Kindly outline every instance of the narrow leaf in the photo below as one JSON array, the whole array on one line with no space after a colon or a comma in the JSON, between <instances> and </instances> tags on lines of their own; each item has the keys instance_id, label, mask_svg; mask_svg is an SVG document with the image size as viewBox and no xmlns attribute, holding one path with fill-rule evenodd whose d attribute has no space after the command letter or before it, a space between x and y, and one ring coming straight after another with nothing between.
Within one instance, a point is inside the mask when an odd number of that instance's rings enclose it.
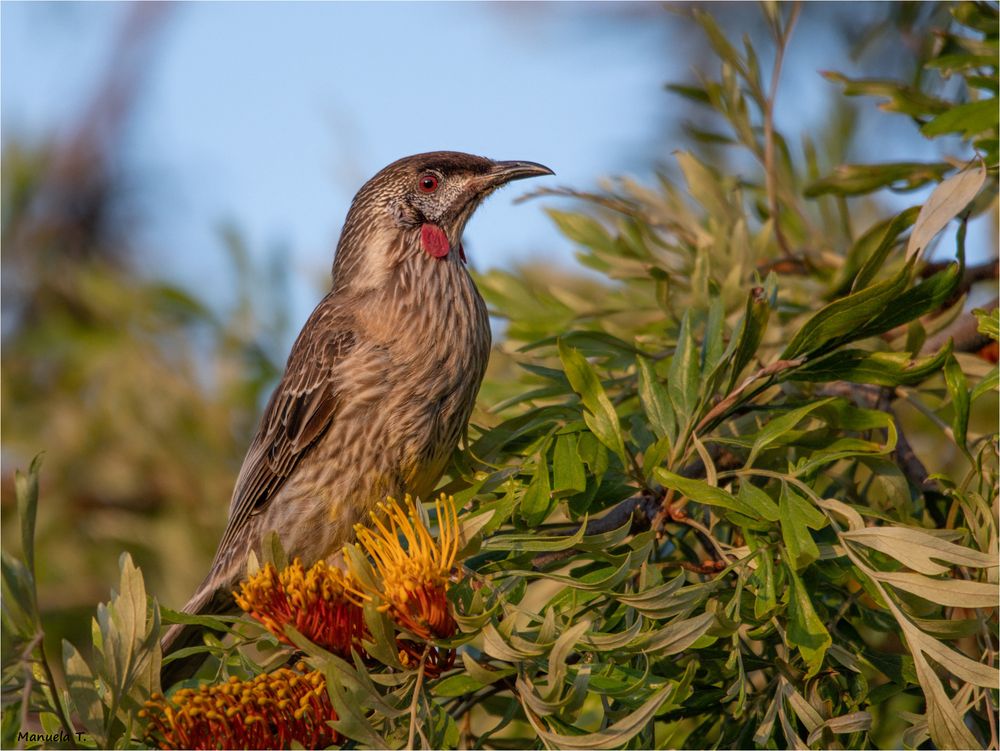
<instances>
[{"instance_id":1,"label":"narrow leaf","mask_svg":"<svg viewBox=\"0 0 1000 751\"><path fill-rule=\"evenodd\" d=\"M907 259L913 258L926 248L929 242L974 199L985 182L987 173L985 166L981 162L972 167L962 171L940 183L922 207L907 246ZM996 101L990 100L991 109L996 109Z\"/></svg>"},{"instance_id":2,"label":"narrow leaf","mask_svg":"<svg viewBox=\"0 0 1000 751\"><path fill-rule=\"evenodd\" d=\"M639 378L638 389L641 402L653 433L660 439L668 437L671 444L676 440L676 420L671 403L666 391L656 374L652 363L649 359L642 357L636 357Z\"/></svg>"},{"instance_id":3,"label":"narrow leaf","mask_svg":"<svg viewBox=\"0 0 1000 751\"><path fill-rule=\"evenodd\" d=\"M668 382L668 392L682 424L690 418L694 409L697 397L700 372L696 345L691 331L690 312L686 312L682 319L679 331L677 345L670 366Z\"/></svg>"},{"instance_id":4,"label":"narrow leaf","mask_svg":"<svg viewBox=\"0 0 1000 751\"><path fill-rule=\"evenodd\" d=\"M952 403L953 412L952 427L955 440L961 450L966 451L968 423L970 416L970 397L964 372L954 355L951 355L945 363L944 368L945 381Z\"/></svg>"},{"instance_id":5,"label":"narrow leaf","mask_svg":"<svg viewBox=\"0 0 1000 751\"><path fill-rule=\"evenodd\" d=\"M559 354L567 377L573 389L580 397L587 411L584 416L587 425L600 441L619 456L623 464L627 463L624 448L624 443L617 414L591 364L576 350L559 340Z\"/></svg>"},{"instance_id":6,"label":"narrow leaf","mask_svg":"<svg viewBox=\"0 0 1000 751\"><path fill-rule=\"evenodd\" d=\"M756 508L725 490L710 485L705 481L683 477L659 467L654 473L658 480L666 487L677 491L694 501L708 505L715 506L732 510L754 519L762 519Z\"/></svg>"},{"instance_id":7,"label":"narrow leaf","mask_svg":"<svg viewBox=\"0 0 1000 751\"><path fill-rule=\"evenodd\" d=\"M822 666L825 653L832 643L832 638L815 611L807 590L792 567L786 566L790 584L789 604L789 620L787 630L789 642L796 647L809 667L807 678L817 675Z\"/></svg>"},{"instance_id":8,"label":"narrow leaf","mask_svg":"<svg viewBox=\"0 0 1000 751\"><path fill-rule=\"evenodd\" d=\"M995 608L1000 606L1000 592L995 585L958 579L936 579L917 574L901 572L871 572L872 576L907 592L940 605L969 608Z\"/></svg>"}]
</instances>

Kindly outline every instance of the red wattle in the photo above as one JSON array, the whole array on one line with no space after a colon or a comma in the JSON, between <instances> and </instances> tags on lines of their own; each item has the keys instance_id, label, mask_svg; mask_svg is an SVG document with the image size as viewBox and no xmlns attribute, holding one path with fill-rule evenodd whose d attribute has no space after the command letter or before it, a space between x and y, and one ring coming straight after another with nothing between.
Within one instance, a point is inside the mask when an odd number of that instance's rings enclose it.
<instances>
[{"instance_id":1,"label":"red wattle","mask_svg":"<svg viewBox=\"0 0 1000 751\"><path fill-rule=\"evenodd\" d=\"M424 223L421 229L421 245L423 250L429 255L436 258L442 258L447 256L450 251L450 244L446 234L439 226L429 223Z\"/></svg>"}]
</instances>

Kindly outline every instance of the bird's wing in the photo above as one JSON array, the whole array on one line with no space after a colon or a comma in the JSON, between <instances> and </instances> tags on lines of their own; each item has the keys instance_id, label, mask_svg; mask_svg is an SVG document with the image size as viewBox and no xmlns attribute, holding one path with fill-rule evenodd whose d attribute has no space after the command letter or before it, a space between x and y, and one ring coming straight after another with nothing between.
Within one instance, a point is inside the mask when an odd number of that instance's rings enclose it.
<instances>
[{"instance_id":1,"label":"bird's wing","mask_svg":"<svg viewBox=\"0 0 1000 751\"><path fill-rule=\"evenodd\" d=\"M219 549L224 550L249 517L264 508L316 442L330 427L338 410L340 398L338 372L356 344L351 324L328 296L315 310L292 349L285 372L269 401L238 476L230 507L228 523Z\"/></svg>"}]
</instances>

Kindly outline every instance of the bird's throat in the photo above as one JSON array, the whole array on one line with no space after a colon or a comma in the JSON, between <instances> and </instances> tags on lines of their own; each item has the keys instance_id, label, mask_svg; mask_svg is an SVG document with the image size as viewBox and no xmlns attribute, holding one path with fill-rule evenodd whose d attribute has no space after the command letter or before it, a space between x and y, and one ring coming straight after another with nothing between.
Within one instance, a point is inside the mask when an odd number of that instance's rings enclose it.
<instances>
[{"instance_id":1,"label":"bird's throat","mask_svg":"<svg viewBox=\"0 0 1000 751\"><path fill-rule=\"evenodd\" d=\"M421 229L421 247L427 255L437 258L444 258L450 253L450 243L445 231L435 224L429 223L424 223Z\"/></svg>"}]
</instances>

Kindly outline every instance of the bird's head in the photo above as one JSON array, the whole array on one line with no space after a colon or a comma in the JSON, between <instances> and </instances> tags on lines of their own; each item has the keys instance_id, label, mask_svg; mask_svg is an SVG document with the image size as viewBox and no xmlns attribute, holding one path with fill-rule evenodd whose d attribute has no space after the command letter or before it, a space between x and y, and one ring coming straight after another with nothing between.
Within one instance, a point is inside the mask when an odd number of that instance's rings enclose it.
<instances>
[{"instance_id":1,"label":"bird's head","mask_svg":"<svg viewBox=\"0 0 1000 751\"><path fill-rule=\"evenodd\" d=\"M398 265L414 255L442 261L459 262L461 239L466 223L480 203L496 189L514 180L553 174L552 170L538 163L523 161L498 161L459 152L439 151L406 157L387 166L368 181L355 196L343 228L333 268L335 287L375 287Z\"/></svg>"}]
</instances>

